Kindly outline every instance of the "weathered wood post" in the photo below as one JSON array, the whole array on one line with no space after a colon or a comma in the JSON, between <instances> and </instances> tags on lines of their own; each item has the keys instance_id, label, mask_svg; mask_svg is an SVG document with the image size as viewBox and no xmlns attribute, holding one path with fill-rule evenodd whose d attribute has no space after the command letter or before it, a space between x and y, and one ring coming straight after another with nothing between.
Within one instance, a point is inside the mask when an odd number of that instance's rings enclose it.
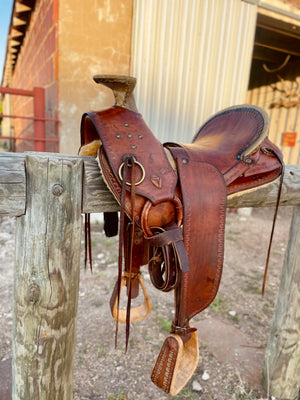
<instances>
[{"instance_id":1,"label":"weathered wood post","mask_svg":"<svg viewBox=\"0 0 300 400\"><path fill-rule=\"evenodd\" d=\"M290 231L289 241L283 266L280 285L271 329L266 351L262 379L265 390L271 395L281 399L295 399L299 393L300 387L300 284L300 206L295 206Z\"/></svg>"},{"instance_id":2,"label":"weathered wood post","mask_svg":"<svg viewBox=\"0 0 300 400\"><path fill-rule=\"evenodd\" d=\"M13 400L45 399L58 400L73 400L72 384L79 282L81 235L82 168L83 162L80 158L72 159L57 155L47 155L27 155L25 159L27 187L25 215L17 218L16 235L16 263L14 283L13 363Z\"/></svg>"}]
</instances>

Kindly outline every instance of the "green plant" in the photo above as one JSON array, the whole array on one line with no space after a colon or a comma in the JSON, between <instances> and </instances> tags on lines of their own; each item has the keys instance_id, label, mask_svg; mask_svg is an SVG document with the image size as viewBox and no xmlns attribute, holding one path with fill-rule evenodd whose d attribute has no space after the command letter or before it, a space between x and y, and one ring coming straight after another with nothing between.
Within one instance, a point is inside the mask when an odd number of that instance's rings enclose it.
<instances>
[{"instance_id":1,"label":"green plant","mask_svg":"<svg viewBox=\"0 0 300 400\"><path fill-rule=\"evenodd\" d=\"M101 356L105 356L107 354L107 350L104 348L100 346L99 345L98 351L98 355Z\"/></svg>"},{"instance_id":2,"label":"green plant","mask_svg":"<svg viewBox=\"0 0 300 400\"><path fill-rule=\"evenodd\" d=\"M237 322L239 322L239 318L238 315L234 315L234 316L229 315L229 317L232 321Z\"/></svg>"},{"instance_id":3,"label":"green plant","mask_svg":"<svg viewBox=\"0 0 300 400\"><path fill-rule=\"evenodd\" d=\"M93 305L93 306L97 308L101 307L103 304L103 302L101 301L97 301L91 304Z\"/></svg>"},{"instance_id":4,"label":"green plant","mask_svg":"<svg viewBox=\"0 0 300 400\"><path fill-rule=\"evenodd\" d=\"M214 312L218 313L227 312L228 310L228 302L226 301L218 294L215 298L213 302L212 302L210 306Z\"/></svg>"},{"instance_id":5,"label":"green plant","mask_svg":"<svg viewBox=\"0 0 300 400\"><path fill-rule=\"evenodd\" d=\"M121 391L117 394L109 394L108 400L128 400L128 396L123 393L125 392Z\"/></svg>"},{"instance_id":6,"label":"green plant","mask_svg":"<svg viewBox=\"0 0 300 400\"><path fill-rule=\"evenodd\" d=\"M161 314L158 314L157 317L157 322L163 331L169 332L171 329L172 323L164 318Z\"/></svg>"},{"instance_id":7,"label":"green plant","mask_svg":"<svg viewBox=\"0 0 300 400\"><path fill-rule=\"evenodd\" d=\"M86 361L82 358L81 357L78 361L78 366L83 366L85 362Z\"/></svg>"},{"instance_id":8,"label":"green plant","mask_svg":"<svg viewBox=\"0 0 300 400\"><path fill-rule=\"evenodd\" d=\"M253 294L260 294L262 293L262 289L257 281L252 281L254 282L249 281L245 290Z\"/></svg>"},{"instance_id":9,"label":"green plant","mask_svg":"<svg viewBox=\"0 0 300 400\"><path fill-rule=\"evenodd\" d=\"M256 391L251 389L247 383L243 381L242 380L240 376L238 376L239 382L229 388L228 393L232 396L232 400L254 400L258 399L262 400L264 399L261 399Z\"/></svg>"},{"instance_id":10,"label":"green plant","mask_svg":"<svg viewBox=\"0 0 300 400\"><path fill-rule=\"evenodd\" d=\"M181 400L185 399L190 400L199 399L199 393L198 395L195 391L194 393L191 388L185 388L182 392L173 398L177 400Z\"/></svg>"}]
</instances>

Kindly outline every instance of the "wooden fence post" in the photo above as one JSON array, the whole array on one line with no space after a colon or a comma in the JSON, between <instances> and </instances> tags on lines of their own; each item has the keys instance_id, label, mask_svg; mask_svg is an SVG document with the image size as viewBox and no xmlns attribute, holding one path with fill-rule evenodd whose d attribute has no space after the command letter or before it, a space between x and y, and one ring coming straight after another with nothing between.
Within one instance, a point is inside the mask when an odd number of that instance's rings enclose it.
<instances>
[{"instance_id":1,"label":"wooden fence post","mask_svg":"<svg viewBox=\"0 0 300 400\"><path fill-rule=\"evenodd\" d=\"M79 159L71 159L58 155L33 155L26 155L26 175L27 185L26 214L17 218L16 235L16 253L14 287L13 355L13 400L47 400L73 400L72 386L79 282L81 235L82 221L81 214L83 161Z\"/></svg>"},{"instance_id":2,"label":"wooden fence post","mask_svg":"<svg viewBox=\"0 0 300 400\"><path fill-rule=\"evenodd\" d=\"M273 321L267 346L263 371L262 382L267 393L281 399L295 399L299 393L300 385L300 343L299 339L300 335L300 206L295 206L290 232L289 240L282 272L280 285L274 313Z\"/></svg>"}]
</instances>

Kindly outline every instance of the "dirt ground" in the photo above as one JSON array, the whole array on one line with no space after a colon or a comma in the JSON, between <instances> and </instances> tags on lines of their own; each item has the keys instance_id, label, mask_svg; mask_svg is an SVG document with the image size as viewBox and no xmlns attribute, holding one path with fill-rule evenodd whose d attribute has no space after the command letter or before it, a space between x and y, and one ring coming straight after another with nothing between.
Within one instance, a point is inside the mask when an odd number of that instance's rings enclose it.
<instances>
[{"instance_id":1,"label":"dirt ground","mask_svg":"<svg viewBox=\"0 0 300 400\"><path fill-rule=\"evenodd\" d=\"M282 207L278 216L265 295L261 296L261 286L267 249L271 228L273 209L253 209L250 217L242 212L227 212L224 270L220 289L216 299L210 307L194 318L194 324L198 329L200 354L199 365L192 379L176 399L226 400L245 399L267 399L267 395L259 385L264 352L272 319L274 305L279 284L284 255L286 250L292 209L288 207ZM115 323L110 314L109 301L117 272L117 239L104 237L101 223L94 223L92 236L94 264L92 273L82 268L80 285L74 382L74 400L94 400L98 399L115 400L166 400L172 398L155 387L150 379L152 369L173 317L173 293L161 293L152 287L146 267L143 275L152 304L152 312L146 320L132 324L128 353L124 355L124 327L120 325L117 350L114 345ZM0 400L10 400L4 393L5 384L9 383L7 376L11 354L12 300L14 254L14 220L2 216L0 220L0 385Z\"/></svg>"}]
</instances>

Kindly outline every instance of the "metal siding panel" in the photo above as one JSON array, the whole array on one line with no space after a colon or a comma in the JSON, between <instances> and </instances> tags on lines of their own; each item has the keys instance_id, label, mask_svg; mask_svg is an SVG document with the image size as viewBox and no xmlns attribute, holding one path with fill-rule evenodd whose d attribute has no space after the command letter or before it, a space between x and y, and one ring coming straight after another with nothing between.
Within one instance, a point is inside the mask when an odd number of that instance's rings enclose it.
<instances>
[{"instance_id":1,"label":"metal siding panel","mask_svg":"<svg viewBox=\"0 0 300 400\"><path fill-rule=\"evenodd\" d=\"M150 127L162 141L182 141L189 142L202 123L211 115L224 107L246 101L246 97L254 36L256 15L256 6L250 5L240 0L174 0L155 0L149 1L135 0L134 9L131 70L133 75L137 77L136 99L138 107Z\"/></svg>"},{"instance_id":2,"label":"metal siding panel","mask_svg":"<svg viewBox=\"0 0 300 400\"><path fill-rule=\"evenodd\" d=\"M264 86L253 89L248 92L247 97L248 102L262 107L266 110L269 116L270 120L269 138L273 142L283 151L284 161L287 164L300 164L300 140L299 135L300 129L299 106L287 108L284 107L272 106L278 102L278 91L274 89L274 84L272 85ZM293 147L282 147L282 136L284 132L297 132L297 144ZM283 89L285 85L291 84L290 89L293 91L294 85L300 85L300 78L297 78L297 82L292 82L286 81L277 83L279 89Z\"/></svg>"}]
</instances>

